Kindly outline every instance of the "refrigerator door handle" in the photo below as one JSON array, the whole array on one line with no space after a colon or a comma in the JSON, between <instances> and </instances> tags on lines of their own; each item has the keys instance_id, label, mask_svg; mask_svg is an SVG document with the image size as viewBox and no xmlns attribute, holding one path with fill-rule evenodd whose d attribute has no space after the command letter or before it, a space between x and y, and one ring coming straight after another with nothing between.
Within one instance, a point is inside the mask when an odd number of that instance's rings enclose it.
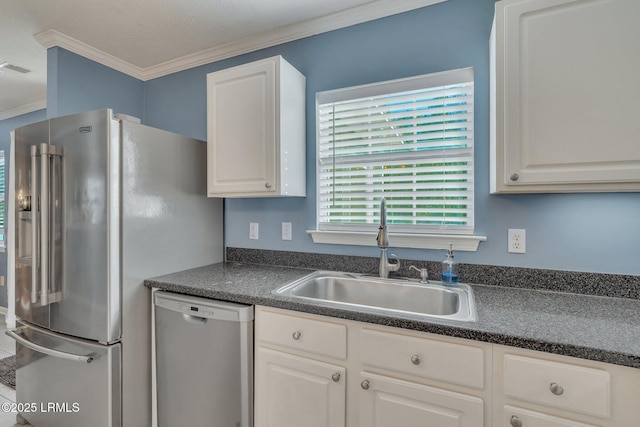
<instances>
[{"instance_id":1,"label":"refrigerator door handle","mask_svg":"<svg viewBox=\"0 0 640 427\"><path fill-rule=\"evenodd\" d=\"M49 168L49 163L50 159L49 155L48 144L41 144L40 161L40 176L41 180L40 191L40 247L40 255L41 305L44 306L49 304L48 298L49 294L49 255L50 236L49 231L49 193L50 189L49 180L50 173Z\"/></svg>"},{"instance_id":2,"label":"refrigerator door handle","mask_svg":"<svg viewBox=\"0 0 640 427\"><path fill-rule=\"evenodd\" d=\"M37 160L38 152L38 147L34 145L31 148L31 184L32 206L32 218L31 223L32 227L32 231L31 235L32 239L32 263L31 267L32 271L31 278L31 303L34 304L38 303L39 298L38 289L38 267L40 260L39 252L40 248L39 218L40 202L40 197L38 190L38 164Z\"/></svg>"},{"instance_id":3,"label":"refrigerator door handle","mask_svg":"<svg viewBox=\"0 0 640 427\"><path fill-rule=\"evenodd\" d=\"M36 196L35 205L31 208L35 213L32 219L32 247L34 252L32 262L31 303L36 304L39 299L41 307L49 304L60 300L60 292L51 293L52 270L51 255L51 234L50 221L60 221L55 214L55 209L51 211L51 164L56 155L62 157L62 148L43 143L38 146L31 146L31 180L32 194ZM40 156L39 173L37 156ZM38 279L39 279L40 290L38 293ZM53 194L54 202L57 194ZM54 185L56 180L54 175Z\"/></svg>"},{"instance_id":4,"label":"refrigerator door handle","mask_svg":"<svg viewBox=\"0 0 640 427\"><path fill-rule=\"evenodd\" d=\"M56 350L33 343L19 334L23 328L17 328L15 329L9 329L5 331L5 334L12 338L17 342L35 351L48 355L68 360L86 363L90 363L99 357L96 353L92 353L85 355L77 355Z\"/></svg>"}]
</instances>

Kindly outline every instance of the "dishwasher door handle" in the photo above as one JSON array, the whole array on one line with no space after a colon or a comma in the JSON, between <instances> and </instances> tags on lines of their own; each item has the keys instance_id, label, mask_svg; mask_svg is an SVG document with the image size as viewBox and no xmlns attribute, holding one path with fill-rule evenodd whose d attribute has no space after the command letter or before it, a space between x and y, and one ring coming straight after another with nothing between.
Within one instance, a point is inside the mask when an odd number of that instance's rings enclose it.
<instances>
[{"instance_id":1,"label":"dishwasher door handle","mask_svg":"<svg viewBox=\"0 0 640 427\"><path fill-rule=\"evenodd\" d=\"M182 316L185 321L189 323L202 325L206 324L208 319L206 318L201 317L187 314L183 313Z\"/></svg>"}]
</instances>

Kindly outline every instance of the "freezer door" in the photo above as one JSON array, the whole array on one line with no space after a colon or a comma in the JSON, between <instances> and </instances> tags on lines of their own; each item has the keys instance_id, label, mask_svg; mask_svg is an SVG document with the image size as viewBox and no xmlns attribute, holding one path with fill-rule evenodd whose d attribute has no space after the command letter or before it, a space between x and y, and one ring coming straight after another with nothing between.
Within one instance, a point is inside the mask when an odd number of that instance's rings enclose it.
<instances>
[{"instance_id":1,"label":"freezer door","mask_svg":"<svg viewBox=\"0 0 640 427\"><path fill-rule=\"evenodd\" d=\"M16 397L22 416L34 426L43 427L94 426L105 427L121 427L121 344L105 346L56 334L18 322L18 327L15 332L20 338L16 346ZM87 364L87 357L92 360Z\"/></svg>"}]
</instances>

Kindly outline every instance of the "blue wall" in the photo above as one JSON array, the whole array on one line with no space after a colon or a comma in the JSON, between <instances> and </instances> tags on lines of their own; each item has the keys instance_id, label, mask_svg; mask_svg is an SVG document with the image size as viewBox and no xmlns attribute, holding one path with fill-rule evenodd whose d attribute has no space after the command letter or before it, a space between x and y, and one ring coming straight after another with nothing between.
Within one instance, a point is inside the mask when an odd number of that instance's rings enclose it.
<instances>
[{"instance_id":1,"label":"blue wall","mask_svg":"<svg viewBox=\"0 0 640 427\"><path fill-rule=\"evenodd\" d=\"M458 252L457 257L461 262L596 272L640 274L640 193L521 195L489 195L489 38L493 15L494 0L451 0L437 5L293 42L146 82L145 123L201 138L206 139L206 73L279 54L301 71L307 78L307 197L287 199L227 199L225 214L226 246L235 247L378 256L377 248L314 244L304 230L315 228L315 93L319 91L470 66L475 68L476 96L475 136L476 140L476 234L488 236L488 241L481 243L478 252ZM507 254L507 228L524 228L527 232L527 254ZM444 258L443 251L392 249L403 258L437 260ZM293 241L281 241L280 222L292 222ZM249 240L249 222L260 222L260 241Z\"/></svg>"},{"instance_id":2,"label":"blue wall","mask_svg":"<svg viewBox=\"0 0 640 427\"><path fill-rule=\"evenodd\" d=\"M105 107L142 118L146 124L206 140L206 73L275 55L282 55L307 77L307 198L227 199L225 203L226 246L369 256L378 256L378 248L314 244L304 230L315 228L315 93L320 91L470 66L475 68L476 206L476 234L488 236L477 252L459 252L456 259L470 263L640 275L640 193L521 195L489 195L489 37L493 14L494 0L450 0L441 4L319 35L180 72L144 83L59 48L49 49L48 117ZM523 228L527 230L527 253L523 255L506 253L507 228ZM443 251L392 249L401 258L437 260L444 258ZM292 222L293 241L281 241L280 222ZM248 240L249 222L260 222L260 241Z\"/></svg>"},{"instance_id":3,"label":"blue wall","mask_svg":"<svg viewBox=\"0 0 640 427\"><path fill-rule=\"evenodd\" d=\"M65 115L106 108L111 108L115 112L143 118L144 82L58 47L54 47L47 50L47 116L51 118Z\"/></svg>"}]
</instances>

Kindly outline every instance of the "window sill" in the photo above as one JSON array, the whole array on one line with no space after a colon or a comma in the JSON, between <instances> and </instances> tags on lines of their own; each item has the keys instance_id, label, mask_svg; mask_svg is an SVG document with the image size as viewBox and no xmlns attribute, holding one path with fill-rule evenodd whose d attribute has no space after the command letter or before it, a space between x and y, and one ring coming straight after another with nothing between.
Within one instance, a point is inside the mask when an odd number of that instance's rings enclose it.
<instances>
[{"instance_id":1,"label":"window sill","mask_svg":"<svg viewBox=\"0 0 640 427\"><path fill-rule=\"evenodd\" d=\"M485 236L465 235L409 234L392 233L388 233L391 244L390 247L399 248L440 249L448 249L451 243L454 250L476 252L480 242L488 240ZM362 246L377 246L376 237L376 233L363 232L326 231L311 230L307 230L307 233L311 235L314 243L331 244L355 245Z\"/></svg>"}]
</instances>

